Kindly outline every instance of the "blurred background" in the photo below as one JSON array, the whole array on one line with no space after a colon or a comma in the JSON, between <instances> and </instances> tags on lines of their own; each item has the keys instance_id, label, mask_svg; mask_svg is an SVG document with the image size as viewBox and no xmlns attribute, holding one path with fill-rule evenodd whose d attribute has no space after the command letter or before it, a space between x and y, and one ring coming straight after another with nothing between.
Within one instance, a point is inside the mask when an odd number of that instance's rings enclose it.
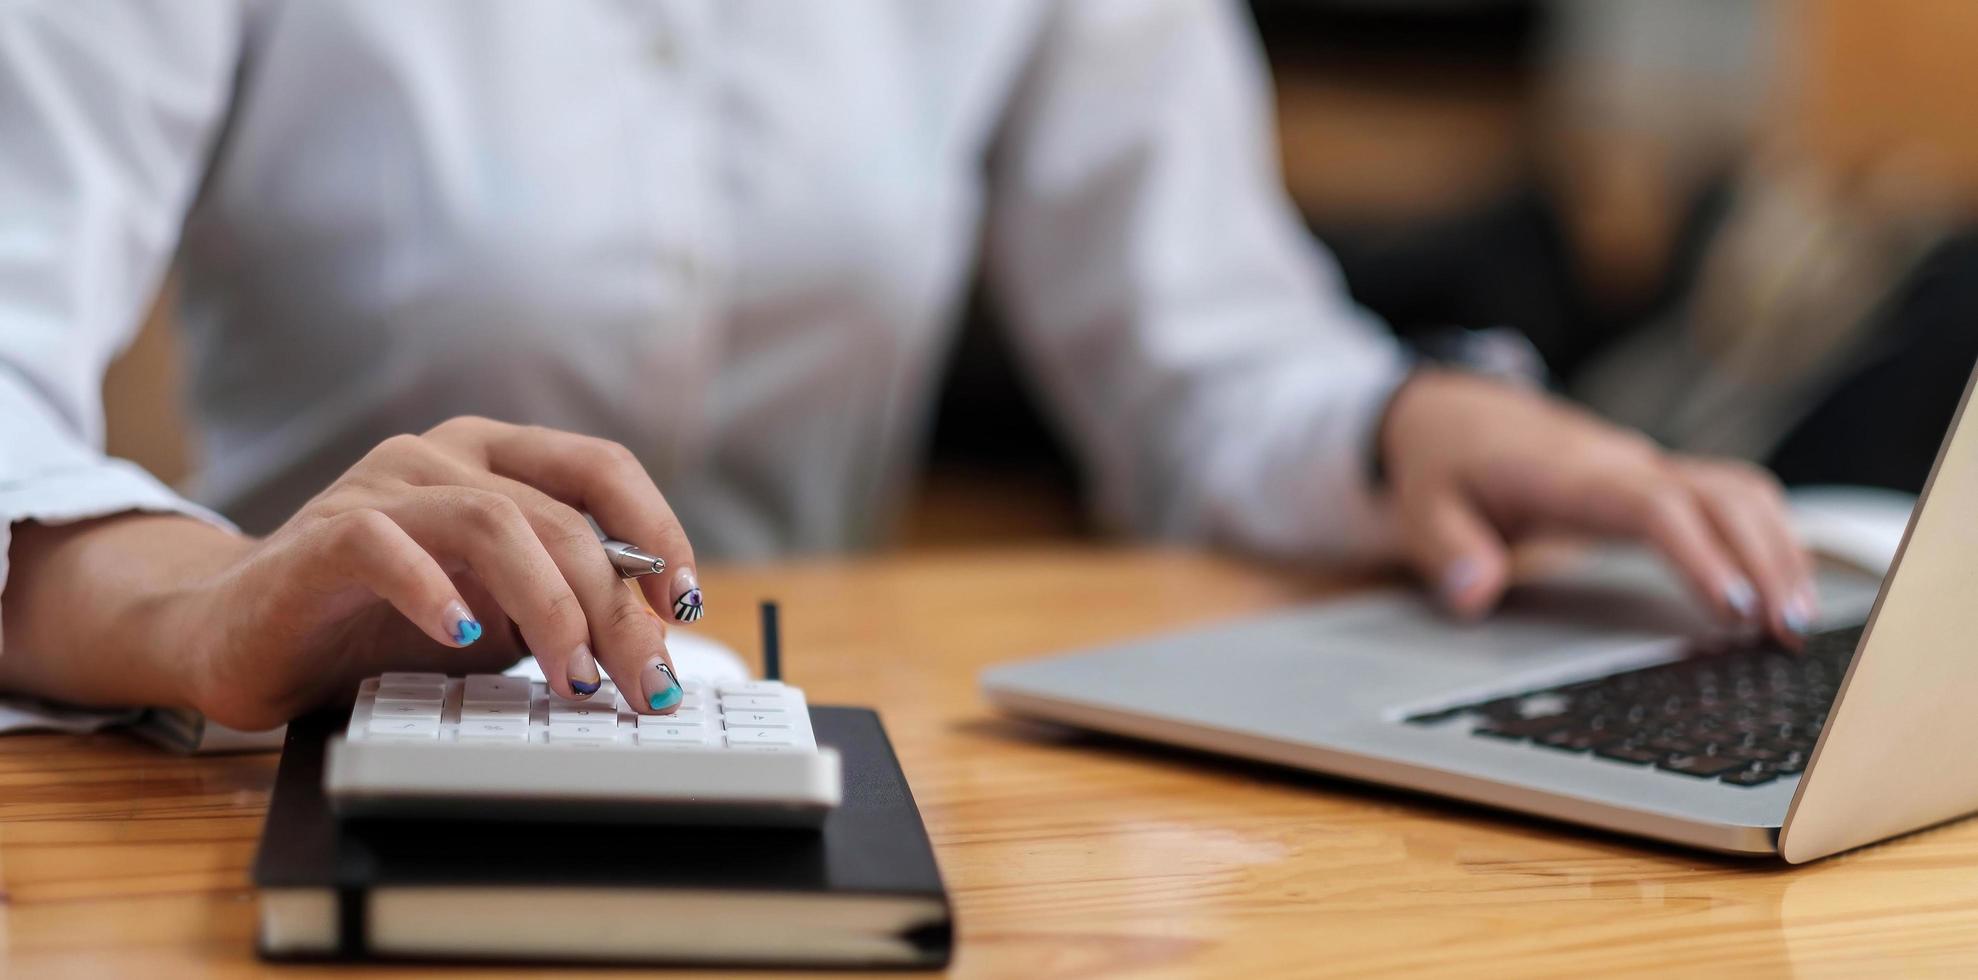
<instances>
[{"instance_id":1,"label":"blurred background","mask_svg":"<svg viewBox=\"0 0 1978 980\"><path fill-rule=\"evenodd\" d=\"M1275 73L1285 182L1314 231L1337 255L1353 293L1431 356L1529 376L1682 449L1733 454L1772 465L1789 484L1846 482L1918 490L1978 351L1978 129L1969 119L1978 84L1978 4L1949 0L1254 0L1251 6ZM1074 468L1013 368L990 303L975 301L950 369L921 490L896 536L902 548L1003 544L1086 533ZM187 461L169 286L143 334L108 375L109 448L178 483Z\"/></svg>"}]
</instances>

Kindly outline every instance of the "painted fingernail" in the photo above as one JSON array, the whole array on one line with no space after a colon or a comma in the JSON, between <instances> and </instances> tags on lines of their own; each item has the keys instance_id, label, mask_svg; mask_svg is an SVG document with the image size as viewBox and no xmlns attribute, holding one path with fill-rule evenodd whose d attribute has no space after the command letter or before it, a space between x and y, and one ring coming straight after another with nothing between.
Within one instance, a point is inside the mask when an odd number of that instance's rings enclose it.
<instances>
[{"instance_id":1,"label":"painted fingernail","mask_svg":"<svg viewBox=\"0 0 1978 980\"><path fill-rule=\"evenodd\" d=\"M587 697L599 691L601 681L598 666L587 644L580 644L571 655L567 669L567 680L573 692L581 697Z\"/></svg>"},{"instance_id":2,"label":"painted fingernail","mask_svg":"<svg viewBox=\"0 0 1978 980\"><path fill-rule=\"evenodd\" d=\"M1441 598L1446 604L1454 605L1481 580L1483 573L1483 565L1474 558L1462 558L1450 563L1445 569L1437 586Z\"/></svg>"},{"instance_id":3,"label":"painted fingernail","mask_svg":"<svg viewBox=\"0 0 1978 980\"><path fill-rule=\"evenodd\" d=\"M653 710L662 711L677 706L683 699L684 693L671 669L663 660L656 659L650 662L645 672L645 692L648 706Z\"/></svg>"},{"instance_id":4,"label":"painted fingernail","mask_svg":"<svg viewBox=\"0 0 1978 980\"><path fill-rule=\"evenodd\" d=\"M1758 596L1755 588L1750 581L1740 578L1727 585L1724 592L1725 601L1741 620L1751 621L1757 612Z\"/></svg>"},{"instance_id":5,"label":"painted fingernail","mask_svg":"<svg viewBox=\"0 0 1978 980\"><path fill-rule=\"evenodd\" d=\"M482 636L483 627L462 602L456 600L449 603L443 612L442 621L445 630L456 645L464 647L472 644Z\"/></svg>"},{"instance_id":6,"label":"painted fingernail","mask_svg":"<svg viewBox=\"0 0 1978 980\"><path fill-rule=\"evenodd\" d=\"M692 568L683 568L676 577L674 586L678 593L674 598L673 613L676 620L683 623L690 623L699 620L705 613L702 594Z\"/></svg>"},{"instance_id":7,"label":"painted fingernail","mask_svg":"<svg viewBox=\"0 0 1978 980\"><path fill-rule=\"evenodd\" d=\"M1804 595L1797 595L1787 601L1782 612L1782 620L1789 631L1804 637L1810 632L1815 616L1811 605Z\"/></svg>"}]
</instances>

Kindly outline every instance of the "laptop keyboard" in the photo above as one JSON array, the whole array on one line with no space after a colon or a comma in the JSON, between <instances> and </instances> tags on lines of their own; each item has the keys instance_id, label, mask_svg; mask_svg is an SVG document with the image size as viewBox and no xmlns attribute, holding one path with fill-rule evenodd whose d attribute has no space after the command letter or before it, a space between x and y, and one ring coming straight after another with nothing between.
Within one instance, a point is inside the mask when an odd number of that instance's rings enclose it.
<instances>
[{"instance_id":1,"label":"laptop keyboard","mask_svg":"<svg viewBox=\"0 0 1978 980\"><path fill-rule=\"evenodd\" d=\"M1472 736L1523 743L1567 753L1589 753L1603 758L1750 788L1803 772L1862 632L1860 627L1813 636L1801 655L1767 647L1704 655L1591 680L1439 710L1405 719L1414 724L1440 724L1465 716L1473 722Z\"/></svg>"}]
</instances>

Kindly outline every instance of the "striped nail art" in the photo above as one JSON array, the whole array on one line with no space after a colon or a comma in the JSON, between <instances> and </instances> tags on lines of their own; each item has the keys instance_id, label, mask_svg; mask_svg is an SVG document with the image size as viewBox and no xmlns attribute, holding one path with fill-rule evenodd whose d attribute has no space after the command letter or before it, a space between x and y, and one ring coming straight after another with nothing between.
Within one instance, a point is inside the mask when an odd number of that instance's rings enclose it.
<instances>
[{"instance_id":1,"label":"striped nail art","mask_svg":"<svg viewBox=\"0 0 1978 980\"><path fill-rule=\"evenodd\" d=\"M701 590L695 587L682 594L675 602L673 611L676 619L682 622L693 622L699 620L705 613L703 604Z\"/></svg>"}]
</instances>

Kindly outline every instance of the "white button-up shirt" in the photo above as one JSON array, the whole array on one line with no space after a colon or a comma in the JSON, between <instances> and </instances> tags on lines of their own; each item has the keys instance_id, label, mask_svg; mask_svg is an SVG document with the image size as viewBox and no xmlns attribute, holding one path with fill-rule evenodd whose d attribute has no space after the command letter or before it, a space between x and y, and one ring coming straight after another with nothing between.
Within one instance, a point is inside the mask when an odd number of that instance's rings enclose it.
<instances>
[{"instance_id":1,"label":"white button-up shirt","mask_svg":"<svg viewBox=\"0 0 1978 980\"><path fill-rule=\"evenodd\" d=\"M1275 170L1265 73L1240 11L1203 0L834 0L555 0L10 0L0 7L0 533L17 520L64 521L136 508L207 512L102 451L101 377L174 260L181 269L192 408L204 457L188 497L255 530L272 527L380 440L469 412L618 439L646 462L704 556L858 547L881 533L915 466L958 303L979 259L1044 400L1083 459L1101 511L1118 527L1311 558L1379 552L1386 526L1369 490L1369 436L1404 363L1381 327L1356 308L1288 203Z\"/></svg>"}]
</instances>

